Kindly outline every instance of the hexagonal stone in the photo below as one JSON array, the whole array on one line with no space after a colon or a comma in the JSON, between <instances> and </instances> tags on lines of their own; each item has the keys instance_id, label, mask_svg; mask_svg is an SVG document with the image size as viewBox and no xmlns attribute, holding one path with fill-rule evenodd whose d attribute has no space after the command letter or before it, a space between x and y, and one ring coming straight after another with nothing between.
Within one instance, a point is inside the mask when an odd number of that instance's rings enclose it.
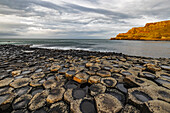
<instances>
[{"instance_id":1,"label":"hexagonal stone","mask_svg":"<svg viewBox=\"0 0 170 113\"><path fill-rule=\"evenodd\" d=\"M23 110L15 110L10 113L29 113L29 111L25 109L21 109Z\"/></svg>"},{"instance_id":2,"label":"hexagonal stone","mask_svg":"<svg viewBox=\"0 0 170 113\"><path fill-rule=\"evenodd\" d=\"M159 113L169 113L170 109L170 104L166 102L159 100L153 100L151 101L145 102L145 106L142 110L142 112Z\"/></svg>"},{"instance_id":3,"label":"hexagonal stone","mask_svg":"<svg viewBox=\"0 0 170 113\"><path fill-rule=\"evenodd\" d=\"M121 83L118 83L116 86L117 89L126 94L128 91L126 87L125 88L125 84Z\"/></svg>"},{"instance_id":4,"label":"hexagonal stone","mask_svg":"<svg viewBox=\"0 0 170 113\"><path fill-rule=\"evenodd\" d=\"M144 102L145 102L158 98L154 96L156 95L152 93L154 92L152 92L147 90L141 87L137 88L128 89L128 102L134 105L135 106L137 106L141 108L143 107Z\"/></svg>"},{"instance_id":5,"label":"hexagonal stone","mask_svg":"<svg viewBox=\"0 0 170 113\"><path fill-rule=\"evenodd\" d=\"M111 75L111 73L109 71L101 70L96 73L96 74L102 77L110 77Z\"/></svg>"},{"instance_id":6,"label":"hexagonal stone","mask_svg":"<svg viewBox=\"0 0 170 113\"><path fill-rule=\"evenodd\" d=\"M95 72L100 70L102 69L98 66L94 66L96 65L89 67L90 70Z\"/></svg>"},{"instance_id":7,"label":"hexagonal stone","mask_svg":"<svg viewBox=\"0 0 170 113\"><path fill-rule=\"evenodd\" d=\"M101 83L107 87L116 87L114 86L118 83L117 82L114 78L110 77L106 77L101 79Z\"/></svg>"},{"instance_id":8,"label":"hexagonal stone","mask_svg":"<svg viewBox=\"0 0 170 113\"><path fill-rule=\"evenodd\" d=\"M97 73L93 71L86 71L87 74L91 75L95 75Z\"/></svg>"},{"instance_id":9,"label":"hexagonal stone","mask_svg":"<svg viewBox=\"0 0 170 113\"><path fill-rule=\"evenodd\" d=\"M93 63L86 63L86 67L90 67L94 65Z\"/></svg>"},{"instance_id":10,"label":"hexagonal stone","mask_svg":"<svg viewBox=\"0 0 170 113\"><path fill-rule=\"evenodd\" d=\"M163 78L160 78L153 80L158 84L169 89L170 89L170 80Z\"/></svg>"},{"instance_id":11,"label":"hexagonal stone","mask_svg":"<svg viewBox=\"0 0 170 113\"><path fill-rule=\"evenodd\" d=\"M93 97L94 96L98 94L104 93L106 90L106 86L103 85L99 83L97 84L95 84L91 85L89 89L90 89L90 93Z\"/></svg>"},{"instance_id":12,"label":"hexagonal stone","mask_svg":"<svg viewBox=\"0 0 170 113\"><path fill-rule=\"evenodd\" d=\"M125 104L126 98L125 100L125 95L116 89L108 88L107 87L106 93L107 93L117 98L122 104L123 106Z\"/></svg>"},{"instance_id":13,"label":"hexagonal stone","mask_svg":"<svg viewBox=\"0 0 170 113\"><path fill-rule=\"evenodd\" d=\"M69 113L69 109L67 104L62 101L61 102L57 102L57 103L51 105L49 112L50 113Z\"/></svg>"},{"instance_id":14,"label":"hexagonal stone","mask_svg":"<svg viewBox=\"0 0 170 113\"><path fill-rule=\"evenodd\" d=\"M99 112L100 113L106 112L104 113L114 113L112 112L117 113L118 112L122 109L122 105L120 101L115 97L109 94L105 93L104 94L100 94L96 96L95 95L95 99L98 113Z\"/></svg>"},{"instance_id":15,"label":"hexagonal stone","mask_svg":"<svg viewBox=\"0 0 170 113\"><path fill-rule=\"evenodd\" d=\"M170 66L166 65L161 65L161 68L165 70L170 71Z\"/></svg>"},{"instance_id":16,"label":"hexagonal stone","mask_svg":"<svg viewBox=\"0 0 170 113\"><path fill-rule=\"evenodd\" d=\"M68 89L75 89L79 87L79 83L78 83L74 81L71 80L69 81L65 84L65 88Z\"/></svg>"},{"instance_id":17,"label":"hexagonal stone","mask_svg":"<svg viewBox=\"0 0 170 113\"><path fill-rule=\"evenodd\" d=\"M88 80L88 83L93 84L100 83L101 77L99 76L90 76Z\"/></svg>"},{"instance_id":18,"label":"hexagonal stone","mask_svg":"<svg viewBox=\"0 0 170 113\"><path fill-rule=\"evenodd\" d=\"M21 74L21 70L15 70L17 71L12 71L12 73L11 73L13 77L17 76Z\"/></svg>"},{"instance_id":19,"label":"hexagonal stone","mask_svg":"<svg viewBox=\"0 0 170 113\"><path fill-rule=\"evenodd\" d=\"M140 75L140 77L142 77L150 79L156 79L158 77L156 75L148 72L141 72Z\"/></svg>"},{"instance_id":20,"label":"hexagonal stone","mask_svg":"<svg viewBox=\"0 0 170 113\"><path fill-rule=\"evenodd\" d=\"M135 76L127 76L124 78L124 82L130 86L130 87L134 87L145 86L153 85L157 86L157 84L151 81L144 78L140 78Z\"/></svg>"},{"instance_id":21,"label":"hexagonal stone","mask_svg":"<svg viewBox=\"0 0 170 113\"><path fill-rule=\"evenodd\" d=\"M44 106L46 102L46 98L47 98L49 92L46 90L42 91L44 92L38 93L35 95L34 96L29 103L29 108L31 111L36 110Z\"/></svg>"},{"instance_id":22,"label":"hexagonal stone","mask_svg":"<svg viewBox=\"0 0 170 113\"><path fill-rule=\"evenodd\" d=\"M47 98L47 102L50 103L54 103L58 101L62 100L65 90L63 87L59 87L61 88L57 88L51 89L49 94Z\"/></svg>"},{"instance_id":23,"label":"hexagonal stone","mask_svg":"<svg viewBox=\"0 0 170 113\"><path fill-rule=\"evenodd\" d=\"M126 70L121 70L120 73L121 74L126 77L127 76L132 76L133 74L133 73Z\"/></svg>"},{"instance_id":24,"label":"hexagonal stone","mask_svg":"<svg viewBox=\"0 0 170 113\"><path fill-rule=\"evenodd\" d=\"M45 79L35 79L30 82L30 86L34 87L38 87L42 85L45 81Z\"/></svg>"},{"instance_id":25,"label":"hexagonal stone","mask_svg":"<svg viewBox=\"0 0 170 113\"><path fill-rule=\"evenodd\" d=\"M88 75L85 73L80 73L76 74L73 78L73 80L78 82L79 83L86 83L88 79L89 75Z\"/></svg>"},{"instance_id":26,"label":"hexagonal stone","mask_svg":"<svg viewBox=\"0 0 170 113\"><path fill-rule=\"evenodd\" d=\"M149 64L146 64L144 65L148 71L153 72L160 71L161 69L161 68L153 64L147 63Z\"/></svg>"},{"instance_id":27,"label":"hexagonal stone","mask_svg":"<svg viewBox=\"0 0 170 113\"><path fill-rule=\"evenodd\" d=\"M2 87L4 88L0 88L0 95L9 94L7 93L12 93L12 92L14 89L10 87Z\"/></svg>"},{"instance_id":28,"label":"hexagonal stone","mask_svg":"<svg viewBox=\"0 0 170 113\"><path fill-rule=\"evenodd\" d=\"M29 93L31 91L32 87L26 86L24 87L22 87L17 89L16 88L14 92L15 92L17 96L19 96Z\"/></svg>"},{"instance_id":29,"label":"hexagonal stone","mask_svg":"<svg viewBox=\"0 0 170 113\"><path fill-rule=\"evenodd\" d=\"M48 80L43 83L44 88L46 88L47 89L56 87L57 83L57 81L55 80Z\"/></svg>"},{"instance_id":30,"label":"hexagonal stone","mask_svg":"<svg viewBox=\"0 0 170 113\"><path fill-rule=\"evenodd\" d=\"M72 102L71 103L70 108L73 113L97 113L97 110L96 110L94 101L91 99L78 99L80 100L75 100Z\"/></svg>"},{"instance_id":31,"label":"hexagonal stone","mask_svg":"<svg viewBox=\"0 0 170 113\"><path fill-rule=\"evenodd\" d=\"M36 73L31 76L32 79L35 79L42 78L46 75L42 72L38 72L40 73Z\"/></svg>"},{"instance_id":32,"label":"hexagonal stone","mask_svg":"<svg viewBox=\"0 0 170 113\"><path fill-rule=\"evenodd\" d=\"M69 103L73 101L73 100L80 99L84 98L86 96L86 92L82 89L67 89L67 90L64 94L64 100Z\"/></svg>"},{"instance_id":33,"label":"hexagonal stone","mask_svg":"<svg viewBox=\"0 0 170 113\"><path fill-rule=\"evenodd\" d=\"M65 74L68 70L68 68L63 68L57 71L61 74Z\"/></svg>"},{"instance_id":34,"label":"hexagonal stone","mask_svg":"<svg viewBox=\"0 0 170 113\"><path fill-rule=\"evenodd\" d=\"M52 66L51 67L50 71L52 72L56 72L62 67L58 65L54 65Z\"/></svg>"},{"instance_id":35,"label":"hexagonal stone","mask_svg":"<svg viewBox=\"0 0 170 113\"><path fill-rule=\"evenodd\" d=\"M12 104L13 109L17 110L15 109L21 109L26 108L28 104L32 97L30 94L25 94L27 95L22 95L22 96L16 99L15 100Z\"/></svg>"},{"instance_id":36,"label":"hexagonal stone","mask_svg":"<svg viewBox=\"0 0 170 113\"><path fill-rule=\"evenodd\" d=\"M68 70L65 74L65 75L67 78L71 78L76 74L76 70Z\"/></svg>"},{"instance_id":37,"label":"hexagonal stone","mask_svg":"<svg viewBox=\"0 0 170 113\"><path fill-rule=\"evenodd\" d=\"M29 78L22 78L14 80L14 82L10 83L10 86L14 88L18 88L26 86L29 84L30 80Z\"/></svg>"},{"instance_id":38,"label":"hexagonal stone","mask_svg":"<svg viewBox=\"0 0 170 113\"><path fill-rule=\"evenodd\" d=\"M159 76L164 79L170 80L170 74L166 73L160 73Z\"/></svg>"},{"instance_id":39,"label":"hexagonal stone","mask_svg":"<svg viewBox=\"0 0 170 113\"><path fill-rule=\"evenodd\" d=\"M139 110L135 107L131 105L128 104L127 103L121 112L122 113L141 113L140 110Z\"/></svg>"},{"instance_id":40,"label":"hexagonal stone","mask_svg":"<svg viewBox=\"0 0 170 113\"><path fill-rule=\"evenodd\" d=\"M9 106L12 102L15 96L15 94L13 93L8 94L0 95L0 110L5 110L9 108L11 106Z\"/></svg>"},{"instance_id":41,"label":"hexagonal stone","mask_svg":"<svg viewBox=\"0 0 170 113\"><path fill-rule=\"evenodd\" d=\"M4 87L9 85L14 79L12 78L6 78L2 80L0 80L0 87Z\"/></svg>"}]
</instances>

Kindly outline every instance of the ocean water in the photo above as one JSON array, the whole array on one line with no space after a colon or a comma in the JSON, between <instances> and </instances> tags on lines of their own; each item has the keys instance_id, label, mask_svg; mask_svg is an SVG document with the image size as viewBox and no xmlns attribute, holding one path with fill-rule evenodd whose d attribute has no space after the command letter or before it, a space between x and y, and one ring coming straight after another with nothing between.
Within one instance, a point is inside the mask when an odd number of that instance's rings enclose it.
<instances>
[{"instance_id":1,"label":"ocean water","mask_svg":"<svg viewBox=\"0 0 170 113\"><path fill-rule=\"evenodd\" d=\"M170 41L135 41L119 40L115 40L97 39L90 39L92 40L86 39L0 39L0 44L14 44L18 45L29 44L33 45L31 47L39 48L56 49L60 49L67 50L71 49L80 50L93 51L110 52L114 52L121 53L129 55L140 56L152 57L159 58L159 57L166 58L170 58Z\"/></svg>"}]
</instances>

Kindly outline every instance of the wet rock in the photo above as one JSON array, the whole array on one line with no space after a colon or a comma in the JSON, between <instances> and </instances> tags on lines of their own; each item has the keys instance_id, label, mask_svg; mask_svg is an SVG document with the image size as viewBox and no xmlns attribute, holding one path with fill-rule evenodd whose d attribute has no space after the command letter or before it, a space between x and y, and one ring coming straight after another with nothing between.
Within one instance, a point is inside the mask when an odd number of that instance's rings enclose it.
<instances>
[{"instance_id":1,"label":"wet rock","mask_svg":"<svg viewBox=\"0 0 170 113\"><path fill-rule=\"evenodd\" d=\"M32 88L31 95L33 96L37 94L37 93L41 93L43 90L43 88L34 88L33 90Z\"/></svg>"},{"instance_id":2,"label":"wet rock","mask_svg":"<svg viewBox=\"0 0 170 113\"><path fill-rule=\"evenodd\" d=\"M101 83L107 87L116 87L114 86L118 83L117 82L114 78L110 77L104 77L106 78L101 78Z\"/></svg>"},{"instance_id":3,"label":"wet rock","mask_svg":"<svg viewBox=\"0 0 170 113\"><path fill-rule=\"evenodd\" d=\"M67 78L71 78L76 74L76 70L70 70L66 72L65 75Z\"/></svg>"},{"instance_id":4,"label":"wet rock","mask_svg":"<svg viewBox=\"0 0 170 113\"><path fill-rule=\"evenodd\" d=\"M15 96L15 94L14 93L10 93L8 94L0 95L0 110L2 110L2 111L7 109L11 106L10 105L12 102Z\"/></svg>"},{"instance_id":5,"label":"wet rock","mask_svg":"<svg viewBox=\"0 0 170 113\"><path fill-rule=\"evenodd\" d=\"M93 84L100 83L101 77L99 76L90 76L88 80L88 83Z\"/></svg>"},{"instance_id":6,"label":"wet rock","mask_svg":"<svg viewBox=\"0 0 170 113\"><path fill-rule=\"evenodd\" d=\"M160 67L165 70L170 71L170 66L166 65L161 65Z\"/></svg>"},{"instance_id":7,"label":"wet rock","mask_svg":"<svg viewBox=\"0 0 170 113\"><path fill-rule=\"evenodd\" d=\"M126 104L126 105L121 112L122 113L141 113L140 110L133 106L128 104Z\"/></svg>"},{"instance_id":8,"label":"wet rock","mask_svg":"<svg viewBox=\"0 0 170 113\"><path fill-rule=\"evenodd\" d=\"M69 108L67 104L62 101L61 102L57 102L57 103L51 105L49 112L50 113L68 113L69 112Z\"/></svg>"},{"instance_id":9,"label":"wet rock","mask_svg":"<svg viewBox=\"0 0 170 113\"><path fill-rule=\"evenodd\" d=\"M69 81L65 84L65 88L68 89L75 89L79 87L79 84L76 82L71 80Z\"/></svg>"},{"instance_id":10,"label":"wet rock","mask_svg":"<svg viewBox=\"0 0 170 113\"><path fill-rule=\"evenodd\" d=\"M118 83L116 86L117 89L126 94L128 91L128 89L124 86L126 85L122 83Z\"/></svg>"},{"instance_id":11,"label":"wet rock","mask_svg":"<svg viewBox=\"0 0 170 113\"><path fill-rule=\"evenodd\" d=\"M121 70L120 73L121 74L126 77L127 76L132 76L133 74L133 73L125 70Z\"/></svg>"},{"instance_id":12,"label":"wet rock","mask_svg":"<svg viewBox=\"0 0 170 113\"><path fill-rule=\"evenodd\" d=\"M35 79L30 82L30 86L34 87L38 87L42 85L45 81L45 79Z\"/></svg>"},{"instance_id":13,"label":"wet rock","mask_svg":"<svg viewBox=\"0 0 170 113\"><path fill-rule=\"evenodd\" d=\"M35 79L42 78L46 75L42 72L38 72L40 73L36 73L31 76L32 79Z\"/></svg>"},{"instance_id":14,"label":"wet rock","mask_svg":"<svg viewBox=\"0 0 170 113\"><path fill-rule=\"evenodd\" d=\"M91 75L95 75L97 73L93 71L86 71L87 74Z\"/></svg>"},{"instance_id":15,"label":"wet rock","mask_svg":"<svg viewBox=\"0 0 170 113\"><path fill-rule=\"evenodd\" d=\"M47 102L50 103L54 103L58 101L62 100L65 90L64 88L60 87L61 88L57 88L51 89L49 94L47 98Z\"/></svg>"},{"instance_id":16,"label":"wet rock","mask_svg":"<svg viewBox=\"0 0 170 113\"><path fill-rule=\"evenodd\" d=\"M98 66L94 66L96 65L89 67L90 70L95 72L100 70L102 69Z\"/></svg>"},{"instance_id":17,"label":"wet rock","mask_svg":"<svg viewBox=\"0 0 170 113\"><path fill-rule=\"evenodd\" d=\"M4 87L9 85L14 79L12 78L6 78L2 80L0 80L0 87Z\"/></svg>"},{"instance_id":18,"label":"wet rock","mask_svg":"<svg viewBox=\"0 0 170 113\"><path fill-rule=\"evenodd\" d=\"M14 80L14 82L10 83L10 86L14 88L18 88L26 86L29 84L30 80L29 78L22 78Z\"/></svg>"},{"instance_id":19,"label":"wet rock","mask_svg":"<svg viewBox=\"0 0 170 113\"><path fill-rule=\"evenodd\" d=\"M99 83L97 84L95 84L91 85L89 89L90 89L90 94L93 96L103 93L106 91L106 86L103 85Z\"/></svg>"},{"instance_id":20,"label":"wet rock","mask_svg":"<svg viewBox=\"0 0 170 113\"><path fill-rule=\"evenodd\" d=\"M166 73L160 73L159 76L164 79L170 80L170 74Z\"/></svg>"},{"instance_id":21,"label":"wet rock","mask_svg":"<svg viewBox=\"0 0 170 113\"><path fill-rule=\"evenodd\" d=\"M60 74L65 74L68 70L68 68L63 68L58 71Z\"/></svg>"},{"instance_id":22,"label":"wet rock","mask_svg":"<svg viewBox=\"0 0 170 113\"><path fill-rule=\"evenodd\" d=\"M12 73L11 73L13 77L17 76L21 74L21 70L15 70L17 71L12 71Z\"/></svg>"},{"instance_id":23,"label":"wet rock","mask_svg":"<svg viewBox=\"0 0 170 113\"><path fill-rule=\"evenodd\" d=\"M15 100L12 104L13 109L17 110L15 109L21 109L26 108L28 104L32 97L30 94L25 94L27 95L22 95L22 96L16 99Z\"/></svg>"},{"instance_id":24,"label":"wet rock","mask_svg":"<svg viewBox=\"0 0 170 113\"><path fill-rule=\"evenodd\" d=\"M145 102L145 106L142 110L142 112L155 113L169 113L170 109L170 104L166 102L159 100L153 100L151 101Z\"/></svg>"},{"instance_id":25,"label":"wet rock","mask_svg":"<svg viewBox=\"0 0 170 113\"><path fill-rule=\"evenodd\" d=\"M73 100L80 99L84 98L86 96L86 92L82 89L78 89L80 88L76 89L67 89L67 90L64 94L64 100L69 103L73 101Z\"/></svg>"},{"instance_id":26,"label":"wet rock","mask_svg":"<svg viewBox=\"0 0 170 113\"><path fill-rule=\"evenodd\" d=\"M16 88L14 92L15 92L17 96L19 96L29 93L31 91L32 87L26 86L24 87L22 87L17 89Z\"/></svg>"},{"instance_id":27,"label":"wet rock","mask_svg":"<svg viewBox=\"0 0 170 113\"><path fill-rule=\"evenodd\" d=\"M156 79L158 77L156 75L148 72L141 72L140 75L140 77L142 77L150 79Z\"/></svg>"},{"instance_id":28,"label":"wet rock","mask_svg":"<svg viewBox=\"0 0 170 113\"><path fill-rule=\"evenodd\" d=\"M2 95L12 93L12 92L14 89L10 87L2 87L4 88L0 88L0 95Z\"/></svg>"},{"instance_id":29,"label":"wet rock","mask_svg":"<svg viewBox=\"0 0 170 113\"><path fill-rule=\"evenodd\" d=\"M53 72L57 72L61 67L58 65L55 65L51 66L51 67L50 71Z\"/></svg>"},{"instance_id":30,"label":"wet rock","mask_svg":"<svg viewBox=\"0 0 170 113\"><path fill-rule=\"evenodd\" d=\"M109 94L105 93L106 94L100 94L96 96L95 97L95 98L97 109L98 112L101 113L103 112L110 113L114 112L115 113L119 112L122 108L122 105L120 101L115 97Z\"/></svg>"},{"instance_id":31,"label":"wet rock","mask_svg":"<svg viewBox=\"0 0 170 113\"><path fill-rule=\"evenodd\" d=\"M48 95L49 92L46 90L42 91L44 92L38 93L35 95L34 96L29 103L29 110L34 111L32 110L36 110L44 106L46 101L46 99Z\"/></svg>"},{"instance_id":32,"label":"wet rock","mask_svg":"<svg viewBox=\"0 0 170 113\"><path fill-rule=\"evenodd\" d=\"M124 78L124 82L130 86L131 87L135 87L146 86L153 85L157 86L158 85L153 82L149 80L142 78L141 78L134 76L128 76Z\"/></svg>"},{"instance_id":33,"label":"wet rock","mask_svg":"<svg viewBox=\"0 0 170 113\"><path fill-rule=\"evenodd\" d=\"M44 88L46 88L47 89L56 87L57 83L57 81L55 80L48 80L43 83Z\"/></svg>"},{"instance_id":34,"label":"wet rock","mask_svg":"<svg viewBox=\"0 0 170 113\"><path fill-rule=\"evenodd\" d=\"M122 104L124 106L126 100L125 99L125 95L119 91L115 89L111 89L107 88L106 93L107 93L117 98Z\"/></svg>"},{"instance_id":35,"label":"wet rock","mask_svg":"<svg viewBox=\"0 0 170 113\"><path fill-rule=\"evenodd\" d=\"M149 101L158 98L156 96L152 91L148 90L147 91L147 86L146 88L140 87L138 88L136 88L128 89L128 102L134 105L135 106L137 106L141 108L143 107L144 102L148 102Z\"/></svg>"},{"instance_id":36,"label":"wet rock","mask_svg":"<svg viewBox=\"0 0 170 113\"><path fill-rule=\"evenodd\" d=\"M88 79L89 75L88 75L85 73L80 73L76 74L73 78L73 80L79 83L86 83Z\"/></svg>"},{"instance_id":37,"label":"wet rock","mask_svg":"<svg viewBox=\"0 0 170 113\"><path fill-rule=\"evenodd\" d=\"M75 100L71 103L70 107L71 106L70 108L72 112L77 113L97 113L97 111L95 107L95 105L93 101L94 100L88 99L78 99L80 100Z\"/></svg>"},{"instance_id":38,"label":"wet rock","mask_svg":"<svg viewBox=\"0 0 170 113\"><path fill-rule=\"evenodd\" d=\"M111 73L109 71L101 70L96 73L96 74L102 77L110 77L111 75Z\"/></svg>"},{"instance_id":39,"label":"wet rock","mask_svg":"<svg viewBox=\"0 0 170 113\"><path fill-rule=\"evenodd\" d=\"M170 89L170 80L165 79L163 78L160 78L153 80L158 84L169 89Z\"/></svg>"}]
</instances>

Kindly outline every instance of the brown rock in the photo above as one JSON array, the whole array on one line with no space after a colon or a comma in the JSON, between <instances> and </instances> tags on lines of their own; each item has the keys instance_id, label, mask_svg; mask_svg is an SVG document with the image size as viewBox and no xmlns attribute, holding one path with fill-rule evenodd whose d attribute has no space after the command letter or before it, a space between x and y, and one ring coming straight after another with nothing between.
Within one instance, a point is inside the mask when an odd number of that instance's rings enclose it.
<instances>
[{"instance_id":1,"label":"brown rock","mask_svg":"<svg viewBox=\"0 0 170 113\"><path fill-rule=\"evenodd\" d=\"M29 84L30 80L29 78L22 78L14 80L11 84L10 82L10 86L14 88L18 88L26 86Z\"/></svg>"},{"instance_id":2,"label":"brown rock","mask_svg":"<svg viewBox=\"0 0 170 113\"><path fill-rule=\"evenodd\" d=\"M170 109L170 104L166 102L159 100L153 100L151 101L145 102L145 104L146 108L145 106L143 110L142 108L143 112L158 113L169 113Z\"/></svg>"},{"instance_id":3,"label":"brown rock","mask_svg":"<svg viewBox=\"0 0 170 113\"><path fill-rule=\"evenodd\" d=\"M88 79L89 75L88 75L85 73L80 73L76 74L73 78L73 80L78 82L79 83L86 83Z\"/></svg>"},{"instance_id":4,"label":"brown rock","mask_svg":"<svg viewBox=\"0 0 170 113\"><path fill-rule=\"evenodd\" d=\"M135 107L131 105L127 104L126 105L121 112L122 113L141 113L140 110L139 110Z\"/></svg>"},{"instance_id":5,"label":"brown rock","mask_svg":"<svg viewBox=\"0 0 170 113\"><path fill-rule=\"evenodd\" d=\"M67 104L62 101L61 102L57 102L57 103L51 105L49 112L50 113L69 113L69 109Z\"/></svg>"},{"instance_id":6,"label":"brown rock","mask_svg":"<svg viewBox=\"0 0 170 113\"><path fill-rule=\"evenodd\" d=\"M2 80L0 80L0 87L4 87L9 85L14 79L12 78L6 78Z\"/></svg>"},{"instance_id":7,"label":"brown rock","mask_svg":"<svg viewBox=\"0 0 170 113\"><path fill-rule=\"evenodd\" d=\"M13 77L17 76L21 74L21 70L15 70L17 71L12 71L12 73L11 73Z\"/></svg>"},{"instance_id":8,"label":"brown rock","mask_svg":"<svg viewBox=\"0 0 170 113\"><path fill-rule=\"evenodd\" d=\"M99 83L97 84L95 84L91 85L89 89L90 89L90 93L93 97L94 96L98 94L104 93L106 90L106 86L103 85Z\"/></svg>"},{"instance_id":9,"label":"brown rock","mask_svg":"<svg viewBox=\"0 0 170 113\"><path fill-rule=\"evenodd\" d=\"M38 93L35 95L34 96L29 103L29 108L31 111L36 110L44 106L46 101L46 99L48 95L49 92L46 90L45 89L42 93Z\"/></svg>"},{"instance_id":10,"label":"brown rock","mask_svg":"<svg viewBox=\"0 0 170 113\"><path fill-rule=\"evenodd\" d=\"M44 88L46 88L47 89L56 87L57 83L57 81L55 80L48 80L43 83Z\"/></svg>"},{"instance_id":11,"label":"brown rock","mask_svg":"<svg viewBox=\"0 0 170 113\"><path fill-rule=\"evenodd\" d=\"M101 70L96 73L96 74L102 77L110 77L111 75L111 73L109 71Z\"/></svg>"},{"instance_id":12,"label":"brown rock","mask_svg":"<svg viewBox=\"0 0 170 113\"><path fill-rule=\"evenodd\" d=\"M100 83L101 77L99 76L90 76L88 80L88 83L93 84Z\"/></svg>"},{"instance_id":13,"label":"brown rock","mask_svg":"<svg viewBox=\"0 0 170 113\"><path fill-rule=\"evenodd\" d=\"M121 103L118 99L113 96L109 94L105 94L107 93L103 94L100 94L96 96L95 97L96 104L97 108L97 111L100 113L115 113L119 112L122 108L122 104Z\"/></svg>"},{"instance_id":14,"label":"brown rock","mask_svg":"<svg viewBox=\"0 0 170 113\"><path fill-rule=\"evenodd\" d=\"M62 100L65 90L65 89L61 87L59 88L55 88L51 89L51 90L47 98L47 102L50 103L54 103L58 101Z\"/></svg>"},{"instance_id":15,"label":"brown rock","mask_svg":"<svg viewBox=\"0 0 170 113\"><path fill-rule=\"evenodd\" d=\"M35 79L42 78L46 75L42 72L38 72L40 73L36 73L31 76L31 78Z\"/></svg>"},{"instance_id":16,"label":"brown rock","mask_svg":"<svg viewBox=\"0 0 170 113\"><path fill-rule=\"evenodd\" d=\"M114 86L118 83L117 82L113 77L106 77L101 79L101 83L107 87L116 87Z\"/></svg>"}]
</instances>

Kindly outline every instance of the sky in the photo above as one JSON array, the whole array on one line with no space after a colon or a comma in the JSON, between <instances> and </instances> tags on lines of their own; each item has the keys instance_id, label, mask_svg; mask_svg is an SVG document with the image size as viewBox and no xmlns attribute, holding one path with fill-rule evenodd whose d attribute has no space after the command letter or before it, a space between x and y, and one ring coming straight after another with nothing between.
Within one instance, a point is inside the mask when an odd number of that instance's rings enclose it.
<instances>
[{"instance_id":1,"label":"sky","mask_svg":"<svg viewBox=\"0 0 170 113\"><path fill-rule=\"evenodd\" d=\"M49 38L62 39L108 39L111 37L115 37L118 33L122 33L126 32L133 27L140 27L145 25L146 23L159 21L170 20L170 0L0 0L0 38L44 38L51 39Z\"/></svg>"}]
</instances>

